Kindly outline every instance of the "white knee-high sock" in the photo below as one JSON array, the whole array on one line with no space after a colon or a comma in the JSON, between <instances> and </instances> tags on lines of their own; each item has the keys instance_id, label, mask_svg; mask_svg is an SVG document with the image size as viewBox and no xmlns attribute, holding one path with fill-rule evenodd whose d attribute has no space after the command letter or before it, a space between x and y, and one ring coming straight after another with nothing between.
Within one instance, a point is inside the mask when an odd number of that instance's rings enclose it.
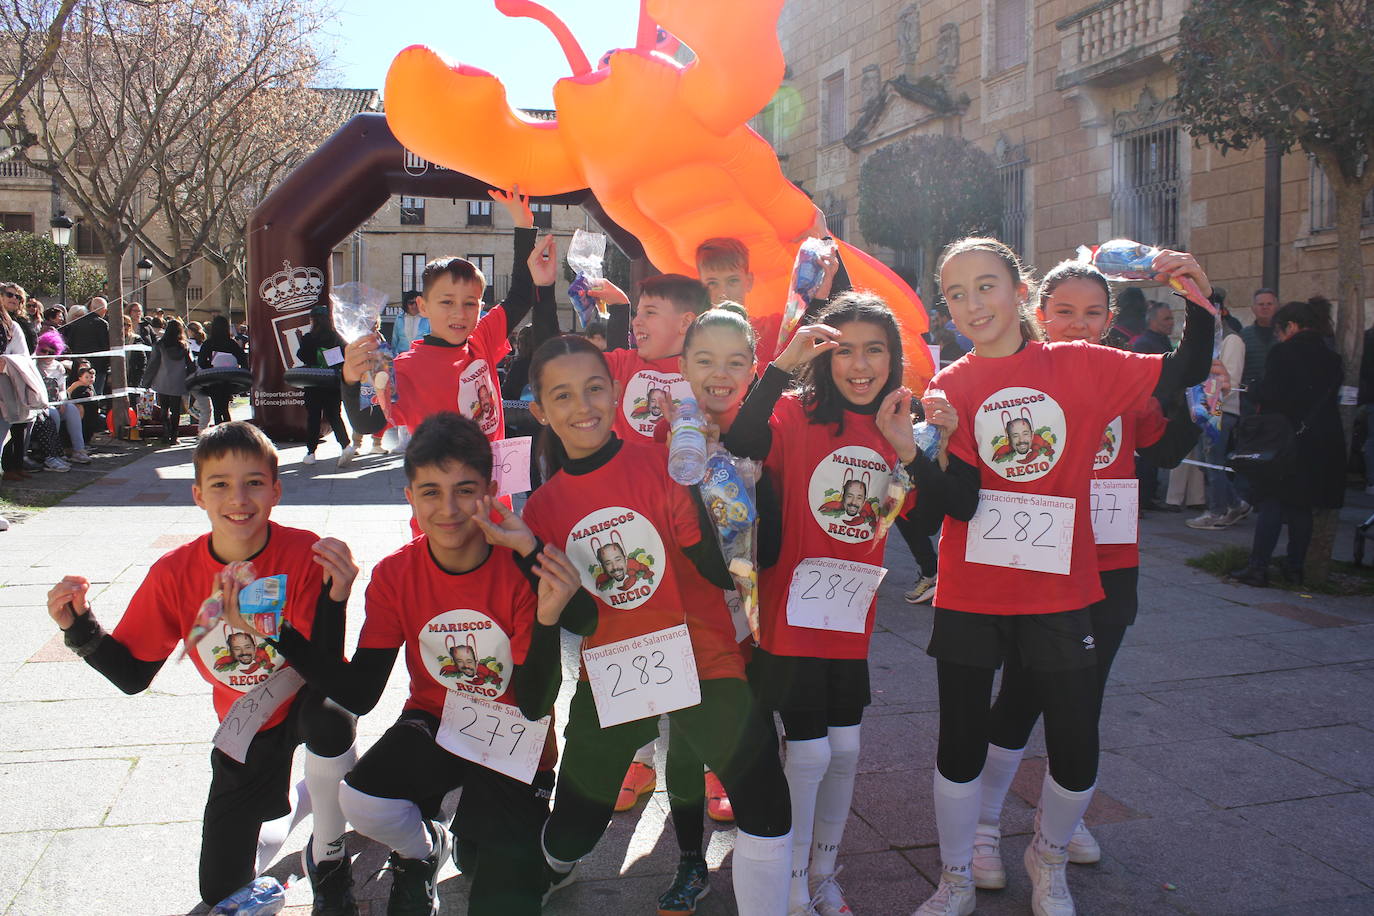
<instances>
[{"instance_id":1,"label":"white knee-high sock","mask_svg":"<svg viewBox=\"0 0 1374 916\"><path fill-rule=\"evenodd\" d=\"M256 874L262 875L272 864L287 840L290 833L312 810L312 801L306 781L302 780L291 788L289 795L291 810L287 815L264 823L260 829L257 847L256 866Z\"/></svg>"},{"instance_id":2,"label":"white knee-high sock","mask_svg":"<svg viewBox=\"0 0 1374 916\"><path fill-rule=\"evenodd\" d=\"M547 830L548 822L546 821L540 833L541 849L545 859L550 868L559 874L565 875L571 872L579 860L570 861L559 859L548 852L545 842L545 835Z\"/></svg>"},{"instance_id":3,"label":"white knee-high sock","mask_svg":"<svg viewBox=\"0 0 1374 916\"><path fill-rule=\"evenodd\" d=\"M656 743L658 739L654 739L639 749L635 754L632 762L640 763L654 769L655 763Z\"/></svg>"},{"instance_id":4,"label":"white knee-high sock","mask_svg":"<svg viewBox=\"0 0 1374 916\"><path fill-rule=\"evenodd\" d=\"M424 859L433 851L433 844L418 805L408 800L380 798L362 793L345 782L340 785L338 796L343 813L358 832L382 844L406 859Z\"/></svg>"},{"instance_id":5,"label":"white knee-high sock","mask_svg":"<svg viewBox=\"0 0 1374 916\"><path fill-rule=\"evenodd\" d=\"M312 799L313 813L312 855L316 862L341 858L345 855L343 836L346 829L346 820L339 804L339 788L345 775L353 768L357 760L356 747L350 747L344 754L334 757L323 757L306 750L304 761L304 778Z\"/></svg>"},{"instance_id":6,"label":"white knee-high sock","mask_svg":"<svg viewBox=\"0 0 1374 916\"><path fill-rule=\"evenodd\" d=\"M1008 749L989 743L986 760L981 776L981 809L978 819L980 823L992 826L1000 826L1000 819L1005 799L1026 749Z\"/></svg>"},{"instance_id":7,"label":"white knee-high sock","mask_svg":"<svg viewBox=\"0 0 1374 916\"><path fill-rule=\"evenodd\" d=\"M775 837L758 837L739 830L735 841L733 856L733 884L738 912L742 916L779 916L788 910L788 890L791 879L792 834Z\"/></svg>"},{"instance_id":8,"label":"white knee-high sock","mask_svg":"<svg viewBox=\"0 0 1374 916\"><path fill-rule=\"evenodd\" d=\"M828 737L801 741L786 741L786 758L784 768L790 790L792 819L791 888L790 901L792 906L802 906L810 900L811 894L809 887L809 861L819 787L830 764L831 751Z\"/></svg>"},{"instance_id":9,"label":"white knee-high sock","mask_svg":"<svg viewBox=\"0 0 1374 916\"><path fill-rule=\"evenodd\" d=\"M1038 837L1054 852L1062 851L1070 841L1077 825L1088 808L1095 790L1095 786L1082 791L1070 791L1058 785L1047 770L1042 785Z\"/></svg>"},{"instance_id":10,"label":"white knee-high sock","mask_svg":"<svg viewBox=\"0 0 1374 916\"><path fill-rule=\"evenodd\" d=\"M933 775L934 801L941 854L944 870L960 874L969 874L973 853L973 842L977 825L981 798L981 776L966 783L955 783L944 777L937 769Z\"/></svg>"},{"instance_id":11,"label":"white knee-high sock","mask_svg":"<svg viewBox=\"0 0 1374 916\"><path fill-rule=\"evenodd\" d=\"M827 738L830 748L830 763L818 791L815 813L813 846L811 856L810 870L818 877L834 875L839 845L842 839L852 801L860 747L860 725L829 728Z\"/></svg>"}]
</instances>

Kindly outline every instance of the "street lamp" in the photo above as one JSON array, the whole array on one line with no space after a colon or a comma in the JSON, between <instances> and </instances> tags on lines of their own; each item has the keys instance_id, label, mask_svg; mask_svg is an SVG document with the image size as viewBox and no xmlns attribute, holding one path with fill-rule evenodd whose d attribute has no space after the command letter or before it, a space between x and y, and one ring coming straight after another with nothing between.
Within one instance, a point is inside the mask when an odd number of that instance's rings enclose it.
<instances>
[{"instance_id":1,"label":"street lamp","mask_svg":"<svg viewBox=\"0 0 1374 916\"><path fill-rule=\"evenodd\" d=\"M58 215L52 218L50 222L52 242L60 248L60 297L63 307L67 307L66 286L66 251L71 239L71 234L74 223L70 218L66 217L64 211L59 211Z\"/></svg>"},{"instance_id":2,"label":"street lamp","mask_svg":"<svg viewBox=\"0 0 1374 916\"><path fill-rule=\"evenodd\" d=\"M138 282L143 288L143 292L142 299L146 301L147 297L147 287L151 280L153 272L154 265L146 255L136 263L135 268L136 275Z\"/></svg>"}]
</instances>

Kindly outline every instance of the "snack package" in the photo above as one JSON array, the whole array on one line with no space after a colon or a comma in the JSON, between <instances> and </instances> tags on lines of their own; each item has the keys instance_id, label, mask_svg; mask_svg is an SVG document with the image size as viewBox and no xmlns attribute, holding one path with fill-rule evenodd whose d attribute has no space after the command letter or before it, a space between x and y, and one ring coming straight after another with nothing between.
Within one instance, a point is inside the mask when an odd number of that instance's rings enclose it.
<instances>
[{"instance_id":1,"label":"snack package","mask_svg":"<svg viewBox=\"0 0 1374 916\"><path fill-rule=\"evenodd\" d=\"M880 544L904 506L907 496L914 487L910 477L900 462L894 462L893 468L879 506L878 521L874 545Z\"/></svg>"},{"instance_id":2,"label":"snack package","mask_svg":"<svg viewBox=\"0 0 1374 916\"><path fill-rule=\"evenodd\" d=\"M193 623L192 627L185 640L178 662L211 630L222 621L224 614L223 594L217 587L214 592L202 602ZM229 564L226 568L240 585L246 588L256 579L255 569L251 561L237 561ZM285 579L284 575L276 578Z\"/></svg>"},{"instance_id":3,"label":"snack package","mask_svg":"<svg viewBox=\"0 0 1374 916\"><path fill-rule=\"evenodd\" d=\"M1152 280L1156 274L1151 268L1152 261L1161 253L1161 249L1124 239L1114 239L1096 246L1080 246L1077 250L1077 260L1094 266L1110 280ZM1190 301L1206 309L1213 315L1219 318L1219 312L1191 279L1170 279L1168 284Z\"/></svg>"},{"instance_id":4,"label":"snack package","mask_svg":"<svg viewBox=\"0 0 1374 916\"><path fill-rule=\"evenodd\" d=\"M387 303L388 295L358 282L336 285L330 295L335 327L346 343L351 343L364 336L378 334L381 312ZM380 345L373 355L369 369L360 384L359 407L365 410L374 405L380 406L387 419L391 421L391 406L396 398L394 367L394 354L386 340L379 337Z\"/></svg>"},{"instance_id":5,"label":"snack package","mask_svg":"<svg viewBox=\"0 0 1374 916\"><path fill-rule=\"evenodd\" d=\"M754 461L734 457L718 446L708 459L705 475L698 486L704 503L713 520L718 543L741 600L741 605L755 640L759 639L758 581L757 570L757 512L755 490L759 469Z\"/></svg>"},{"instance_id":6,"label":"snack package","mask_svg":"<svg viewBox=\"0 0 1374 916\"><path fill-rule=\"evenodd\" d=\"M576 274L569 286L568 291L581 327L585 328L589 322L598 317L604 318L608 316L602 301L590 295L588 291L603 277L603 268L607 237L603 234L579 229L574 232L566 258L567 264Z\"/></svg>"},{"instance_id":7,"label":"snack package","mask_svg":"<svg viewBox=\"0 0 1374 916\"><path fill-rule=\"evenodd\" d=\"M1223 398L1219 379L1215 376L1211 376L1203 383L1186 389L1185 396L1192 419L1201 429L1203 434L1213 443L1217 442L1221 437L1222 405Z\"/></svg>"},{"instance_id":8,"label":"snack package","mask_svg":"<svg viewBox=\"0 0 1374 916\"><path fill-rule=\"evenodd\" d=\"M836 249L833 239L821 239L813 237L804 240L799 248L795 261L789 288L788 298L779 332L778 349L786 346L811 300L819 289L824 279L824 267L821 260L825 255L834 253Z\"/></svg>"}]
</instances>

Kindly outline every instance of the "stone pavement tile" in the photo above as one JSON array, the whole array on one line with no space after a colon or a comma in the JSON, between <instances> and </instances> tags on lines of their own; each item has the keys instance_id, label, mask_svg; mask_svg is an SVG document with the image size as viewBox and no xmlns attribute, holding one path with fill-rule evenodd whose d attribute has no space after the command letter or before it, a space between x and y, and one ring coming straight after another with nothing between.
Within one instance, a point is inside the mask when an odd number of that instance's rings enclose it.
<instances>
[{"instance_id":1,"label":"stone pavement tile","mask_svg":"<svg viewBox=\"0 0 1374 916\"><path fill-rule=\"evenodd\" d=\"M1140 591L1141 609L1136 622L1127 632L1124 646L1139 647L1238 636L1277 633L1305 629L1306 625L1258 611L1254 608L1193 600L1185 605L1187 589L1160 589L1161 593Z\"/></svg>"},{"instance_id":2,"label":"stone pavement tile","mask_svg":"<svg viewBox=\"0 0 1374 916\"><path fill-rule=\"evenodd\" d=\"M1100 748L1108 749L1221 736L1225 733L1142 694L1118 694L1105 697L1100 723Z\"/></svg>"},{"instance_id":3,"label":"stone pavement tile","mask_svg":"<svg viewBox=\"0 0 1374 916\"><path fill-rule=\"evenodd\" d=\"M925 655L924 648L919 648L894 633L874 633L870 646L869 666L873 693L886 704L910 706L917 709L938 710L938 696L934 661Z\"/></svg>"},{"instance_id":4,"label":"stone pavement tile","mask_svg":"<svg viewBox=\"0 0 1374 916\"><path fill-rule=\"evenodd\" d=\"M1128 641L1116 659L1112 671L1112 678L1124 684L1142 684L1296 668L1311 664L1305 658L1260 645L1244 638L1231 637L1171 643L1167 645L1133 645Z\"/></svg>"},{"instance_id":5,"label":"stone pavement tile","mask_svg":"<svg viewBox=\"0 0 1374 916\"><path fill-rule=\"evenodd\" d=\"M20 607L0 607L0 633L4 634L0 641L0 661L11 662L24 662L45 647L58 631L42 604L34 608Z\"/></svg>"},{"instance_id":6,"label":"stone pavement tile","mask_svg":"<svg viewBox=\"0 0 1374 916\"><path fill-rule=\"evenodd\" d=\"M1324 916L1366 916L1374 911L1374 892L1338 899L1325 899L1320 902L1320 913ZM1314 911L1311 903L1299 903L1295 904L1250 911L1246 916L1310 916Z\"/></svg>"},{"instance_id":7,"label":"stone pavement tile","mask_svg":"<svg viewBox=\"0 0 1374 916\"><path fill-rule=\"evenodd\" d=\"M153 745L122 745L114 747L91 747L50 750L46 749L0 752L0 764L37 762L58 768L67 761L97 759L119 759L131 765L140 758L173 757L191 753L202 753L207 761L210 751L209 740Z\"/></svg>"},{"instance_id":8,"label":"stone pavement tile","mask_svg":"<svg viewBox=\"0 0 1374 916\"><path fill-rule=\"evenodd\" d=\"M871 914L907 914L920 903L916 896L930 893L930 886L915 867L901 852L894 850L883 851L858 854L841 854L838 860L840 868L837 878L844 892L845 899L854 913Z\"/></svg>"},{"instance_id":9,"label":"stone pavement tile","mask_svg":"<svg viewBox=\"0 0 1374 916\"><path fill-rule=\"evenodd\" d=\"M1160 771L1151 766L1145 766L1125 756L1119 751L1105 751L1100 755L1097 786L1117 801L1135 811L1151 817L1169 817L1211 810L1211 806L1204 798L1173 781L1169 770Z\"/></svg>"},{"instance_id":10,"label":"stone pavement tile","mask_svg":"<svg viewBox=\"0 0 1374 916\"><path fill-rule=\"evenodd\" d=\"M1228 808L1298 798L1340 793L1349 790L1345 784L1323 776L1311 769L1242 739L1226 737L1152 746L1119 749L1114 752L1164 776L1170 781L1197 794L1217 805Z\"/></svg>"},{"instance_id":11,"label":"stone pavement tile","mask_svg":"<svg viewBox=\"0 0 1374 916\"><path fill-rule=\"evenodd\" d=\"M6 816L0 823L0 833L98 826L129 776L131 764L128 760L104 759L63 762L58 768L49 763L12 763L0 765L0 797L6 798ZM57 782L69 791L57 791ZM35 791L42 786L48 786L50 791Z\"/></svg>"},{"instance_id":12,"label":"stone pavement tile","mask_svg":"<svg viewBox=\"0 0 1374 916\"><path fill-rule=\"evenodd\" d=\"M1260 673L1242 677L1224 678L1200 685L1156 684L1143 691L1166 706L1237 735L1244 735L1358 722L1368 717L1374 706L1374 683L1336 667L1308 667L1296 670Z\"/></svg>"},{"instance_id":13,"label":"stone pavement tile","mask_svg":"<svg viewBox=\"0 0 1374 916\"><path fill-rule=\"evenodd\" d=\"M75 912L161 916L189 913L200 904L196 876L202 826L198 823L65 830L55 834L14 899L9 912L26 916L62 916Z\"/></svg>"},{"instance_id":14,"label":"stone pavement tile","mask_svg":"<svg viewBox=\"0 0 1374 916\"><path fill-rule=\"evenodd\" d=\"M1252 637L1253 641L1286 653L1300 656L1314 662L1327 664L1362 661L1374 659L1374 625L1326 628L1286 633L1263 637Z\"/></svg>"},{"instance_id":15,"label":"stone pavement tile","mask_svg":"<svg viewBox=\"0 0 1374 916\"><path fill-rule=\"evenodd\" d=\"M862 725L858 772L865 773L892 771L908 771L929 766L934 757L938 728L938 714L933 712L870 717Z\"/></svg>"},{"instance_id":16,"label":"stone pavement tile","mask_svg":"<svg viewBox=\"0 0 1374 916\"><path fill-rule=\"evenodd\" d=\"M892 847L903 848L930 845L938 841L932 803L932 769L928 768L897 772L861 773L857 776L852 810Z\"/></svg>"},{"instance_id":17,"label":"stone pavement tile","mask_svg":"<svg viewBox=\"0 0 1374 916\"><path fill-rule=\"evenodd\" d=\"M1155 913L1168 905L1187 914L1244 914L1278 905L1307 904L1307 913L1326 913L1316 902L1367 892L1364 885L1228 811L1198 815L1129 821L1100 828L1096 832L1105 854L1135 876L1144 898L1126 912ZM1150 893L1161 905L1158 910L1150 905ZM1166 883L1177 890L1160 891Z\"/></svg>"},{"instance_id":18,"label":"stone pavement tile","mask_svg":"<svg viewBox=\"0 0 1374 916\"><path fill-rule=\"evenodd\" d=\"M138 759L103 822L107 827L139 824L157 824L187 821L199 823L202 819L211 776L209 745L193 753L143 758Z\"/></svg>"},{"instance_id":19,"label":"stone pavement tile","mask_svg":"<svg viewBox=\"0 0 1374 916\"><path fill-rule=\"evenodd\" d=\"M1296 800L1237 809L1235 813L1245 821L1266 830L1274 836L1374 889L1374 857L1370 856L1369 829L1374 820L1374 798L1359 792L1340 795Z\"/></svg>"},{"instance_id":20,"label":"stone pavement tile","mask_svg":"<svg viewBox=\"0 0 1374 916\"><path fill-rule=\"evenodd\" d=\"M581 916L585 914L602 914L606 916L619 916L623 914L645 914L655 912L657 899L672 880L663 876L620 876L622 877L582 878L576 883L555 893L542 910L544 916ZM711 871L711 891L701 902L696 911L699 916L735 916L738 912L734 899L731 870ZM467 909L452 907L448 887L466 879L453 879L440 885L443 902L442 916L461 916ZM382 909L373 912L381 916Z\"/></svg>"},{"instance_id":21,"label":"stone pavement tile","mask_svg":"<svg viewBox=\"0 0 1374 916\"><path fill-rule=\"evenodd\" d=\"M1255 736L1248 739L1252 742L1358 788L1374 788L1374 732L1367 728L1351 725L1306 729Z\"/></svg>"},{"instance_id":22,"label":"stone pavement tile","mask_svg":"<svg viewBox=\"0 0 1374 916\"><path fill-rule=\"evenodd\" d=\"M46 596L53 583L33 583L35 584L13 585L0 587L0 608L44 608L46 604Z\"/></svg>"},{"instance_id":23,"label":"stone pavement tile","mask_svg":"<svg viewBox=\"0 0 1374 916\"><path fill-rule=\"evenodd\" d=\"M11 751L147 744L168 744L184 742L188 736L212 736L217 725L212 705L202 696L182 697L145 695L136 698L118 697L96 700L0 703L0 751Z\"/></svg>"},{"instance_id":24,"label":"stone pavement tile","mask_svg":"<svg viewBox=\"0 0 1374 916\"><path fill-rule=\"evenodd\" d=\"M22 833L9 833L4 835L4 858L0 865L0 912L13 912L7 909L16 894L42 855L54 834L50 831L37 831Z\"/></svg>"}]
</instances>

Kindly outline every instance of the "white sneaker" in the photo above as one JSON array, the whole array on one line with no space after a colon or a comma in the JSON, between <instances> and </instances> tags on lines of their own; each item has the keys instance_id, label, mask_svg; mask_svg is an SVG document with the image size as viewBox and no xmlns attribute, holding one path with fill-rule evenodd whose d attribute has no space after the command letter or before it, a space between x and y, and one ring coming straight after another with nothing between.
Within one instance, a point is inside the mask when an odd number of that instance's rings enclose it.
<instances>
[{"instance_id":1,"label":"white sneaker","mask_svg":"<svg viewBox=\"0 0 1374 916\"><path fill-rule=\"evenodd\" d=\"M78 464L89 464L93 462L86 451L73 451L69 458L70 461Z\"/></svg>"},{"instance_id":2,"label":"white sneaker","mask_svg":"<svg viewBox=\"0 0 1374 916\"><path fill-rule=\"evenodd\" d=\"M313 465L316 460L314 453L306 453L302 460L302 465Z\"/></svg>"},{"instance_id":3,"label":"white sneaker","mask_svg":"<svg viewBox=\"0 0 1374 916\"><path fill-rule=\"evenodd\" d=\"M61 459L54 456L49 458L44 461L44 467L48 470L61 473L70 471L71 469L69 464Z\"/></svg>"},{"instance_id":4,"label":"white sneaker","mask_svg":"<svg viewBox=\"0 0 1374 916\"><path fill-rule=\"evenodd\" d=\"M1185 524L1192 529L1217 530L1225 527L1221 518L1209 512L1204 512L1202 515L1186 520Z\"/></svg>"},{"instance_id":5,"label":"white sneaker","mask_svg":"<svg viewBox=\"0 0 1374 916\"><path fill-rule=\"evenodd\" d=\"M1095 864L1101 860L1101 849L1099 844L1080 820L1067 847L1067 853L1068 861L1075 864Z\"/></svg>"},{"instance_id":6,"label":"white sneaker","mask_svg":"<svg viewBox=\"0 0 1374 916\"><path fill-rule=\"evenodd\" d=\"M386 454L387 450L380 440L374 439L370 439L368 447L362 454Z\"/></svg>"},{"instance_id":7,"label":"white sneaker","mask_svg":"<svg viewBox=\"0 0 1374 916\"><path fill-rule=\"evenodd\" d=\"M357 448L351 444L343 448L336 465L341 468L347 466L353 459L357 453Z\"/></svg>"},{"instance_id":8,"label":"white sneaker","mask_svg":"<svg viewBox=\"0 0 1374 916\"><path fill-rule=\"evenodd\" d=\"M829 875L823 878L811 900L811 904L815 912L821 916L852 916L852 911L845 900L841 889L836 879L837 874L842 869L837 869L835 874Z\"/></svg>"},{"instance_id":9,"label":"white sneaker","mask_svg":"<svg viewBox=\"0 0 1374 916\"><path fill-rule=\"evenodd\" d=\"M912 916L971 916L976 906L976 894L973 882L967 875L958 875L942 870L940 881L934 895L913 912Z\"/></svg>"},{"instance_id":10,"label":"white sneaker","mask_svg":"<svg viewBox=\"0 0 1374 916\"><path fill-rule=\"evenodd\" d=\"M919 578L912 589L904 594L904 598L908 603L915 604L930 602L934 595L936 583L936 577L931 576Z\"/></svg>"},{"instance_id":11,"label":"white sneaker","mask_svg":"<svg viewBox=\"0 0 1374 916\"><path fill-rule=\"evenodd\" d=\"M1228 510L1220 519L1220 523L1222 527L1229 527L1243 520L1251 512L1251 505L1243 501L1237 505Z\"/></svg>"},{"instance_id":12,"label":"white sneaker","mask_svg":"<svg viewBox=\"0 0 1374 916\"><path fill-rule=\"evenodd\" d=\"M1032 911L1035 916L1074 916L1075 908L1068 888L1066 875L1067 855L1063 852L1052 854L1042 851L1039 834L1035 835L1024 854L1024 865L1032 883Z\"/></svg>"},{"instance_id":13,"label":"white sneaker","mask_svg":"<svg viewBox=\"0 0 1374 916\"><path fill-rule=\"evenodd\" d=\"M975 833L971 871L974 886L979 889L990 890L1000 890L1006 888L1007 878L1000 852L1000 826L978 823Z\"/></svg>"},{"instance_id":14,"label":"white sneaker","mask_svg":"<svg viewBox=\"0 0 1374 916\"><path fill-rule=\"evenodd\" d=\"M800 905L796 905L789 908L787 916L819 916L813 905L813 901L808 901Z\"/></svg>"}]
</instances>

